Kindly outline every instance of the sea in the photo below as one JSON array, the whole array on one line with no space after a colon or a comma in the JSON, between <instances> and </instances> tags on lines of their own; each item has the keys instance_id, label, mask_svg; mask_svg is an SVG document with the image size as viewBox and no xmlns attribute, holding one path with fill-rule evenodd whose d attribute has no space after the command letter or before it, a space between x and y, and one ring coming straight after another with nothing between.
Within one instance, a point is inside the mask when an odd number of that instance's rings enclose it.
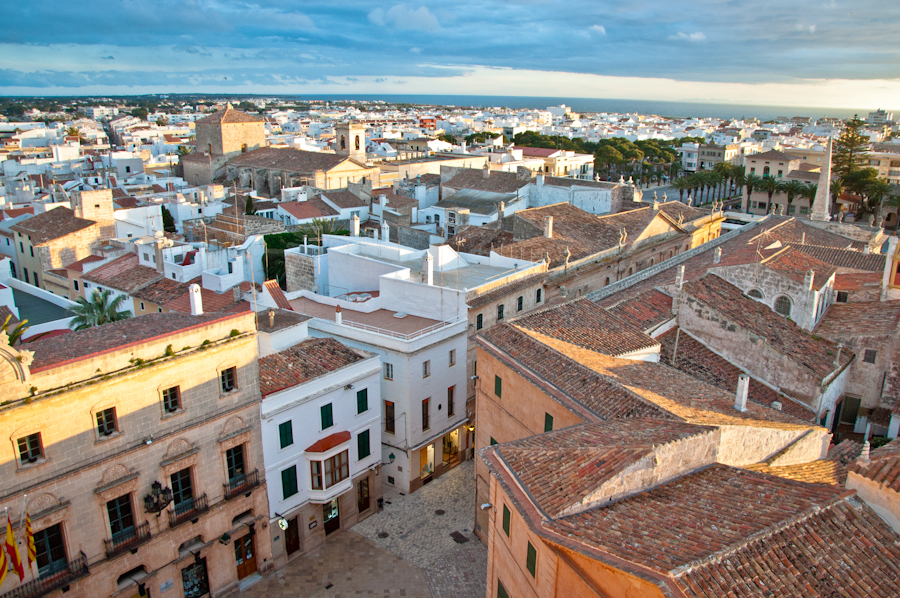
<instances>
[{"instance_id":1,"label":"sea","mask_svg":"<svg viewBox=\"0 0 900 598\"><path fill-rule=\"evenodd\" d=\"M819 118L828 117L848 119L856 115L863 119L878 107L864 106L856 109L809 107L676 102L628 99L498 96L412 95L320 95L300 96L290 95L278 97L310 101L321 101L332 102L344 100L367 101L381 100L388 103L402 103L479 108L501 107L519 109L544 109L562 104L571 107L574 112L607 113L632 113L682 118L701 117L728 119L739 118L743 119L756 118L762 121L773 120L779 117L806 117Z\"/></svg>"}]
</instances>

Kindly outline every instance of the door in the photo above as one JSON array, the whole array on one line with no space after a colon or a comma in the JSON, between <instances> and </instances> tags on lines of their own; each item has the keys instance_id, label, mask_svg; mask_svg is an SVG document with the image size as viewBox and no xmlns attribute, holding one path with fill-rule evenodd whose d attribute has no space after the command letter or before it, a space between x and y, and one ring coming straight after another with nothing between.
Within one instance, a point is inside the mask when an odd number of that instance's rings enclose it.
<instances>
[{"instance_id":1,"label":"door","mask_svg":"<svg viewBox=\"0 0 900 598\"><path fill-rule=\"evenodd\" d=\"M256 572L257 567L253 540L253 536L248 534L234 541L236 565L238 578L240 580Z\"/></svg>"},{"instance_id":2,"label":"door","mask_svg":"<svg viewBox=\"0 0 900 598\"><path fill-rule=\"evenodd\" d=\"M323 505L323 511L324 527L326 536L340 529L340 524L338 500L336 497L335 499Z\"/></svg>"},{"instance_id":3,"label":"door","mask_svg":"<svg viewBox=\"0 0 900 598\"><path fill-rule=\"evenodd\" d=\"M285 538L287 554L289 555L299 550L300 546L299 528L298 523L298 517L288 520L288 526L285 532Z\"/></svg>"},{"instance_id":4,"label":"door","mask_svg":"<svg viewBox=\"0 0 900 598\"><path fill-rule=\"evenodd\" d=\"M206 563L206 558L195 559L193 564L185 568L181 571L185 598L201 598L209 593L209 587Z\"/></svg>"},{"instance_id":5,"label":"door","mask_svg":"<svg viewBox=\"0 0 900 598\"><path fill-rule=\"evenodd\" d=\"M369 486L369 478L367 477L358 482L357 486L358 506L358 512L361 513L369 509L370 505Z\"/></svg>"}]
</instances>

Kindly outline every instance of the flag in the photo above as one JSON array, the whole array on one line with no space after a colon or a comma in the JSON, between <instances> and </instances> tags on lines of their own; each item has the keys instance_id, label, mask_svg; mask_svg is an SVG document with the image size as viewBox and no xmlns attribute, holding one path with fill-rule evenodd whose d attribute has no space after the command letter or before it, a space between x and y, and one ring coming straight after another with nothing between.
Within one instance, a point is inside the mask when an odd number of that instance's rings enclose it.
<instances>
[{"instance_id":1,"label":"flag","mask_svg":"<svg viewBox=\"0 0 900 598\"><path fill-rule=\"evenodd\" d=\"M7 514L7 530L5 544L5 550L8 555L9 559L20 579L20 582L25 580L24 568L21 561L13 532L9 516Z\"/></svg>"},{"instance_id":2,"label":"flag","mask_svg":"<svg viewBox=\"0 0 900 598\"><path fill-rule=\"evenodd\" d=\"M25 525L26 535L27 558L29 570L31 568L32 564L36 562L36 550L30 517L26 509L26 527Z\"/></svg>"},{"instance_id":3,"label":"flag","mask_svg":"<svg viewBox=\"0 0 900 598\"><path fill-rule=\"evenodd\" d=\"M7 564L6 553L0 547L0 587L3 583L7 574Z\"/></svg>"}]
</instances>

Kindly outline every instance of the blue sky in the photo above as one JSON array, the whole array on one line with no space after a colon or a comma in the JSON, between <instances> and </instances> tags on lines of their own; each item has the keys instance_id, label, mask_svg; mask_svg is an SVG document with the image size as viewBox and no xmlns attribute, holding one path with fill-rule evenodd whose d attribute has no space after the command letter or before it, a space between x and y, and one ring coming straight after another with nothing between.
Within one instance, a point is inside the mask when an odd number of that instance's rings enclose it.
<instances>
[{"instance_id":1,"label":"blue sky","mask_svg":"<svg viewBox=\"0 0 900 598\"><path fill-rule=\"evenodd\" d=\"M756 2L724 0L576 0L568 2L536 0L457 0L453 2L385 2L272 0L264 3L232 0L91 0L87 2L33 0L4 3L4 35L0 40L0 93L56 94L178 92L289 93L411 93L609 97L748 103L885 107L900 94L900 3L893 0L760 0Z\"/></svg>"}]
</instances>

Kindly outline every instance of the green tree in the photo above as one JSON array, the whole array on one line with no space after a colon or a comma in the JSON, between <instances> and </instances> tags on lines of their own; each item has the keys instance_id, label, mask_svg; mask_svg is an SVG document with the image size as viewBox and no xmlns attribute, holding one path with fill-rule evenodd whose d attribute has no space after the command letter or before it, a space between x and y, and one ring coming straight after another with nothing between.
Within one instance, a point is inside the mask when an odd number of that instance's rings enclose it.
<instances>
[{"instance_id":1,"label":"green tree","mask_svg":"<svg viewBox=\"0 0 900 598\"><path fill-rule=\"evenodd\" d=\"M140 119L146 121L149 113L147 108L139 107L131 110L130 115Z\"/></svg>"},{"instance_id":2,"label":"green tree","mask_svg":"<svg viewBox=\"0 0 900 598\"><path fill-rule=\"evenodd\" d=\"M840 179L831 181L830 190L832 205L831 213L836 214L840 207L838 203L839 198L843 194L845 190Z\"/></svg>"},{"instance_id":3,"label":"green tree","mask_svg":"<svg viewBox=\"0 0 900 598\"><path fill-rule=\"evenodd\" d=\"M256 211L254 206L253 199L247 195L245 205L245 215L254 215Z\"/></svg>"},{"instance_id":4,"label":"green tree","mask_svg":"<svg viewBox=\"0 0 900 598\"><path fill-rule=\"evenodd\" d=\"M177 149L177 154L180 156L185 156L192 153L193 152L193 148L188 146L183 145L179 145Z\"/></svg>"},{"instance_id":5,"label":"green tree","mask_svg":"<svg viewBox=\"0 0 900 598\"><path fill-rule=\"evenodd\" d=\"M754 173L747 173L740 179L740 183L746 190L747 198L746 213L750 214L751 196L754 190L759 190L763 179Z\"/></svg>"},{"instance_id":6,"label":"green tree","mask_svg":"<svg viewBox=\"0 0 900 598\"><path fill-rule=\"evenodd\" d=\"M782 190L785 194L787 198L787 203L786 214L791 214L791 210L795 196L803 195L802 194L806 185L797 180L790 180L782 184Z\"/></svg>"},{"instance_id":7,"label":"green tree","mask_svg":"<svg viewBox=\"0 0 900 598\"><path fill-rule=\"evenodd\" d=\"M834 172L842 178L863 168L866 152L869 147L869 138L861 134L860 130L865 126L865 122L855 117L845 122L845 127L841 135L834 141L832 163Z\"/></svg>"},{"instance_id":8,"label":"green tree","mask_svg":"<svg viewBox=\"0 0 900 598\"><path fill-rule=\"evenodd\" d=\"M457 143L454 137L451 135L445 133L438 136L438 139L455 145Z\"/></svg>"},{"instance_id":9,"label":"green tree","mask_svg":"<svg viewBox=\"0 0 900 598\"><path fill-rule=\"evenodd\" d=\"M757 188L757 189L765 192L768 196L768 211L773 211L771 207L773 195L780 190L780 184L778 180L772 177L768 176L762 179Z\"/></svg>"},{"instance_id":10,"label":"green tree","mask_svg":"<svg viewBox=\"0 0 900 598\"><path fill-rule=\"evenodd\" d=\"M868 189L877 179L877 172L871 168L861 168L845 174L840 177L844 191L849 191L859 196L866 197ZM869 207L867 203L861 207L867 212Z\"/></svg>"},{"instance_id":11,"label":"green tree","mask_svg":"<svg viewBox=\"0 0 900 598\"><path fill-rule=\"evenodd\" d=\"M868 199L868 208L875 211L875 225L879 227L882 217L884 200L892 195L893 186L885 181L879 180L875 180L866 188L866 195Z\"/></svg>"},{"instance_id":12,"label":"green tree","mask_svg":"<svg viewBox=\"0 0 900 598\"><path fill-rule=\"evenodd\" d=\"M613 166L622 164L624 161L624 156L614 147L607 145L599 149L595 154L594 167L596 172L606 172L607 176L611 171Z\"/></svg>"},{"instance_id":13,"label":"green tree","mask_svg":"<svg viewBox=\"0 0 900 598\"><path fill-rule=\"evenodd\" d=\"M166 126L170 123L169 122L168 118L164 117L161 117L156 120L156 124L159 126Z\"/></svg>"},{"instance_id":14,"label":"green tree","mask_svg":"<svg viewBox=\"0 0 900 598\"><path fill-rule=\"evenodd\" d=\"M8 315L0 328L1 332L7 335L9 344L11 346L21 343L24 333L28 330L27 319L20 321L15 327L11 327L12 314Z\"/></svg>"},{"instance_id":15,"label":"green tree","mask_svg":"<svg viewBox=\"0 0 900 598\"><path fill-rule=\"evenodd\" d=\"M125 300L125 295L119 295L111 300L111 290L94 290L89 300L82 297L76 298L76 305L68 310L75 315L70 324L70 328L76 331L130 318L131 314L128 310L120 310Z\"/></svg>"},{"instance_id":16,"label":"green tree","mask_svg":"<svg viewBox=\"0 0 900 598\"><path fill-rule=\"evenodd\" d=\"M684 198L684 192L688 190L693 188L693 182L687 177L682 176L674 180L671 185L673 188L679 191L679 199L683 204Z\"/></svg>"},{"instance_id":17,"label":"green tree","mask_svg":"<svg viewBox=\"0 0 900 598\"><path fill-rule=\"evenodd\" d=\"M161 211L164 231L173 233L177 231L174 219L169 210L168 210L165 205L161 206Z\"/></svg>"}]
</instances>

